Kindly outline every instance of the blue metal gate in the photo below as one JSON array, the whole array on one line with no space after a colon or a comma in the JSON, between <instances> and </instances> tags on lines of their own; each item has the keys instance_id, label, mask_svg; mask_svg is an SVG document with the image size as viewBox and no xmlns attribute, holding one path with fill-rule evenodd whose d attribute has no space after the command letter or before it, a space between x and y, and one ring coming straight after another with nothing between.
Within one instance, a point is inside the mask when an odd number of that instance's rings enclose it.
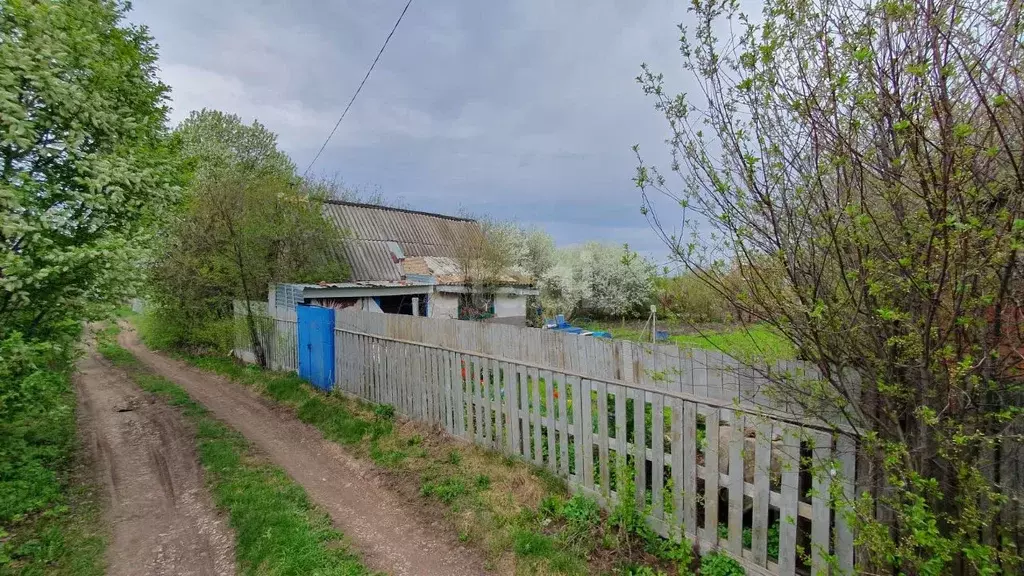
<instances>
[{"instance_id":1,"label":"blue metal gate","mask_svg":"<svg viewBox=\"0 0 1024 576\"><path fill-rule=\"evenodd\" d=\"M334 381L334 338L335 316L333 309L312 306L300 305L297 307L298 335L298 366L299 376L323 391L330 391Z\"/></svg>"}]
</instances>

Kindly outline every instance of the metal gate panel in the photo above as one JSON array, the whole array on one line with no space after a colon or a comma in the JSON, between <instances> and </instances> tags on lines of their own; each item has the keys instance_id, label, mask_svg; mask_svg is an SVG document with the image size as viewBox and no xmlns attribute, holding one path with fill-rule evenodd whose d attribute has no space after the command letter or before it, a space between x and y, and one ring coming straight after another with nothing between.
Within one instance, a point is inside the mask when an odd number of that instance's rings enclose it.
<instances>
[{"instance_id":1,"label":"metal gate panel","mask_svg":"<svg viewBox=\"0 0 1024 576\"><path fill-rule=\"evenodd\" d=\"M298 330L298 375L323 391L330 391L334 381L334 327L335 315L333 309L314 306L300 305L296 307Z\"/></svg>"}]
</instances>

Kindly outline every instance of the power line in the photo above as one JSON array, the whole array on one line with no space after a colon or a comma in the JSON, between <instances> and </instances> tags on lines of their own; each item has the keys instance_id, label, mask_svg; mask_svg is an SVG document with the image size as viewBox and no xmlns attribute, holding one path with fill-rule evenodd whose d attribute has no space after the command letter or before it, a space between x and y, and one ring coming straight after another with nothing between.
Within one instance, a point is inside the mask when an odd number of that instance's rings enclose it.
<instances>
[{"instance_id":1,"label":"power line","mask_svg":"<svg viewBox=\"0 0 1024 576\"><path fill-rule=\"evenodd\" d=\"M320 156L333 136L366 82L378 62L400 23L405 15L411 4L412 0L408 0L402 11L361 82L325 141L317 153L304 172L303 177L307 174Z\"/></svg>"}]
</instances>

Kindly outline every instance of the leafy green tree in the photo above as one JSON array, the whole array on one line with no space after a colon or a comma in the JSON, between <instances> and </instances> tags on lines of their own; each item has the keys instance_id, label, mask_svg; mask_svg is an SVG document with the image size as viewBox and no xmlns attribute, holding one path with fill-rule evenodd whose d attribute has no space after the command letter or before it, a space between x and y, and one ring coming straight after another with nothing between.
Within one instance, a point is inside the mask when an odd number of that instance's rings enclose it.
<instances>
[{"instance_id":1,"label":"leafy green tree","mask_svg":"<svg viewBox=\"0 0 1024 576\"><path fill-rule=\"evenodd\" d=\"M339 255L340 232L322 214L322 196L298 179L290 159L276 148L276 136L259 123L245 126L237 116L206 110L194 113L174 132L192 176L181 206L166 225L163 242L151 268L151 290L158 305L158 315L172 345L199 346L225 346L233 313L232 301L239 299L246 303L264 299L269 284L278 281L340 281L348 275ZM260 327L250 309L246 327L255 347L258 360L265 365L265 352L259 344Z\"/></svg>"},{"instance_id":2,"label":"leafy green tree","mask_svg":"<svg viewBox=\"0 0 1024 576\"><path fill-rule=\"evenodd\" d=\"M1019 75L1024 58L1024 28L1017 3L970 0L922 0L863 2L768 0L760 18L742 15L734 0L692 0L693 30L682 27L683 65L698 81L697 96L668 93L661 75L645 67L638 79L668 123L674 171L681 175L682 189L670 187L661 173L641 163L635 178L645 197L645 211L679 260L696 276L723 293L720 262L735 262L743 281L734 305L743 313L773 326L822 371L822 383L776 378L777 391L831 422L845 422L857 430L859 499L846 503L857 527L860 570L897 574L1019 574L1024 519L1019 508L1022 482L1019 466L1022 424L1021 249L1024 236L1024 100ZM680 237L660 228L652 194L663 194L680 204L693 236Z\"/></svg>"},{"instance_id":3,"label":"leafy green tree","mask_svg":"<svg viewBox=\"0 0 1024 576\"><path fill-rule=\"evenodd\" d=\"M0 573L40 573L101 570L83 550L97 546L67 534L66 471L75 448L74 396L69 379L83 320L99 317L133 291L141 275L137 264L154 215L177 200L177 169L165 130L167 88L156 78L156 48L145 29L124 23L125 3L93 0L0 0L0 536Z\"/></svg>"},{"instance_id":4,"label":"leafy green tree","mask_svg":"<svg viewBox=\"0 0 1024 576\"><path fill-rule=\"evenodd\" d=\"M54 330L74 329L77 321L122 298L133 287L134 269L129 255L153 214L175 198L175 172L165 137L167 87L156 78L156 48L144 28L122 25L126 5L118 2L78 0L37 2L5 0L0 4L0 227L0 340L17 331L29 338L49 337Z\"/></svg>"}]
</instances>

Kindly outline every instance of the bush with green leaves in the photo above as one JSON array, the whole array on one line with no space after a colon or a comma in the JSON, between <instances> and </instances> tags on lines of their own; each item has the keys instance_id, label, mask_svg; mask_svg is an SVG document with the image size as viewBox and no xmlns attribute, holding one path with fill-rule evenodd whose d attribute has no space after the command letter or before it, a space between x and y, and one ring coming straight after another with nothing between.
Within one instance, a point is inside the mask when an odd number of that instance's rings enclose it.
<instances>
[{"instance_id":1,"label":"bush with green leaves","mask_svg":"<svg viewBox=\"0 0 1024 576\"><path fill-rule=\"evenodd\" d=\"M637 80L666 120L673 172L681 178L681 187L641 160L635 176L651 222L681 222L682 230L656 228L679 265L716 291L737 294L731 303L742 317L763 323L792 343L798 357L815 365L823 377L813 380L772 373L769 393L857 437L856 499L834 494L858 535L858 571L931 575L1017 573L1024 569L1024 517L1019 508L1021 478L1001 478L996 469L1017 475L1024 418L1020 305L1024 297L1024 99L1019 72L1024 53L1019 5L981 0L917 0L870 2L767 0L756 15L744 13L747 5L729 0L693 1L691 27L682 26L679 54L697 86L693 94L672 93L660 74L644 66ZM815 475L836 474L830 462L814 462ZM721 272L726 265L739 281L738 290ZM674 202L652 202L664 194Z\"/></svg>"},{"instance_id":2,"label":"bush with green leaves","mask_svg":"<svg viewBox=\"0 0 1024 576\"><path fill-rule=\"evenodd\" d=\"M713 552L702 556L700 564L700 572L701 576L745 576L745 571L738 561L722 552Z\"/></svg>"}]
</instances>

